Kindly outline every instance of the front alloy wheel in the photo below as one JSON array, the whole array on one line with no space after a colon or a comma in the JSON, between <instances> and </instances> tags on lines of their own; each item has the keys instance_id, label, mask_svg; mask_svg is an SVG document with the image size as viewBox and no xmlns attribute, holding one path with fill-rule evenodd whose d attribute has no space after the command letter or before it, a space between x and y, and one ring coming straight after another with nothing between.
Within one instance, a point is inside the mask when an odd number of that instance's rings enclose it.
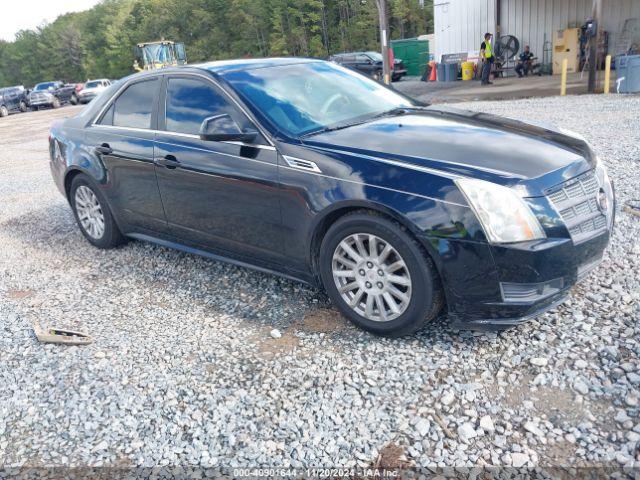
<instances>
[{"instance_id":1,"label":"front alloy wheel","mask_svg":"<svg viewBox=\"0 0 640 480\"><path fill-rule=\"evenodd\" d=\"M363 233L357 233L348 236L340 242L334 251L332 269L334 282L343 300L358 314L371 321L384 322L396 319L406 311L411 298L411 277L404 260L398 251L390 244L376 235Z\"/></svg>"},{"instance_id":2,"label":"front alloy wheel","mask_svg":"<svg viewBox=\"0 0 640 480\"><path fill-rule=\"evenodd\" d=\"M442 307L444 298L440 281L434 263L421 244L404 227L384 215L370 211L355 211L340 218L329 228L323 238L319 253L319 272L324 286L332 301L345 316L361 328L381 335L400 336L414 332L436 317Z\"/></svg>"}]
</instances>

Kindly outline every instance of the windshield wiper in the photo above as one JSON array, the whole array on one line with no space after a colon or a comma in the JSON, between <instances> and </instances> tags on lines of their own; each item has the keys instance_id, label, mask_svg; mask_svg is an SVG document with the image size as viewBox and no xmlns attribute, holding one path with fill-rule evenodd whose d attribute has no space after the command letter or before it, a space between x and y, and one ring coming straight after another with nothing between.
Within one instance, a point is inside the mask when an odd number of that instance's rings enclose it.
<instances>
[{"instance_id":1,"label":"windshield wiper","mask_svg":"<svg viewBox=\"0 0 640 480\"><path fill-rule=\"evenodd\" d=\"M382 112L354 122L342 123L331 125L302 135L303 138L323 133L344 129L370 122L376 119L385 117L406 115L416 110L424 110L420 107L398 107Z\"/></svg>"}]
</instances>

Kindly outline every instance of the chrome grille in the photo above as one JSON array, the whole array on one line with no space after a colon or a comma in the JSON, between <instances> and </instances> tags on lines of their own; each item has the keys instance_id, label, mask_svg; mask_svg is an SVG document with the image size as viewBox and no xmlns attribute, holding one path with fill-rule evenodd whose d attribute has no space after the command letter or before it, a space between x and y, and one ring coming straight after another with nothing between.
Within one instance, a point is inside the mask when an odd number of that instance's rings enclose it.
<instances>
[{"instance_id":1,"label":"chrome grille","mask_svg":"<svg viewBox=\"0 0 640 480\"><path fill-rule=\"evenodd\" d=\"M600 189L594 170L592 170L560 185L547 192L547 196L556 208L565 223L574 242L578 243L586 240L600 233L607 228L607 220L605 214L598 209L597 196Z\"/></svg>"}]
</instances>

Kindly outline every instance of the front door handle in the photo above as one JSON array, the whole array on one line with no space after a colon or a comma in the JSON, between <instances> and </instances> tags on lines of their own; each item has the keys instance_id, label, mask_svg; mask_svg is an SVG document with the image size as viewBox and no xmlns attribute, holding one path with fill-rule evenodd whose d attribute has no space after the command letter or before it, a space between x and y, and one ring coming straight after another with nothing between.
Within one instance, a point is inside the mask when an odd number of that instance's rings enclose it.
<instances>
[{"instance_id":1,"label":"front door handle","mask_svg":"<svg viewBox=\"0 0 640 480\"><path fill-rule=\"evenodd\" d=\"M169 169L173 169L177 168L180 164L180 163L176 158L175 156L171 155L166 155L165 157L161 158L156 158L154 161L155 165L162 166Z\"/></svg>"},{"instance_id":2,"label":"front door handle","mask_svg":"<svg viewBox=\"0 0 640 480\"><path fill-rule=\"evenodd\" d=\"M96 146L95 149L96 153L97 153L101 155L108 155L112 153L113 151L111 147L110 147L108 143L103 143L99 146Z\"/></svg>"}]
</instances>

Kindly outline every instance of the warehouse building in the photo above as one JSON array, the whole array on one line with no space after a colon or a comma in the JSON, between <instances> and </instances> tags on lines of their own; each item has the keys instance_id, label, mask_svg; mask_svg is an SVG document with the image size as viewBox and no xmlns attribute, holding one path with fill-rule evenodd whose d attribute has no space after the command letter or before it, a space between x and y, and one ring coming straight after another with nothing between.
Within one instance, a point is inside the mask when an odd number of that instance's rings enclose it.
<instances>
[{"instance_id":1,"label":"warehouse building","mask_svg":"<svg viewBox=\"0 0 640 480\"><path fill-rule=\"evenodd\" d=\"M542 62L544 51L547 57L552 56L554 33L570 28L579 28L592 16L594 0L434 0L434 22L435 48L430 48L439 62L443 55L477 51L485 32L500 33L500 35L514 35L519 41L521 50L524 45L530 45L532 51ZM607 33L607 53L614 55L621 53L620 49L631 41L637 41L640 34L640 0L600 0L602 15L599 28Z\"/></svg>"}]
</instances>

